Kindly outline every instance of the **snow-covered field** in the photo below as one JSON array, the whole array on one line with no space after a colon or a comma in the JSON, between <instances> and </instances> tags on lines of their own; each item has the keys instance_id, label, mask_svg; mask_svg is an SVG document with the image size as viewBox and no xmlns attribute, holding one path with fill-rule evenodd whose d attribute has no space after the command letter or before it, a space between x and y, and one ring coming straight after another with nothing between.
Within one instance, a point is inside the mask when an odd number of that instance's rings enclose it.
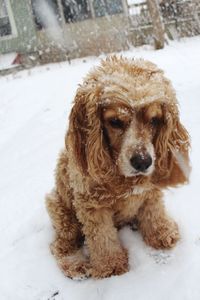
<instances>
[{"instance_id":1,"label":"snow-covered field","mask_svg":"<svg viewBox=\"0 0 200 300\"><path fill-rule=\"evenodd\" d=\"M175 86L180 104L181 118L191 134L192 142L191 160L193 168L190 185L166 192L166 205L171 214L179 224L182 238L175 249L168 251L158 251L146 246L138 232L133 232L128 228L121 229L120 235L124 245L128 248L130 257L130 272L124 275L101 280L95 280L89 279L82 282L76 282L64 277L57 267L56 263L49 251L48 245L53 238L53 231L44 204L44 195L54 186L54 179L53 174L59 150L64 146L64 135L67 125L68 116L76 89L82 78L91 67L99 62L99 58L89 58L72 61L71 65L64 63L48 65L0 78L0 231L0 300L7 300L103 300L147 300L173 299L178 300L200 300L200 294L200 179L200 132L200 36L178 42L172 42L163 50L155 51L148 47L133 49L123 54L129 57L141 57L149 59L156 63L164 70Z\"/></svg>"}]
</instances>

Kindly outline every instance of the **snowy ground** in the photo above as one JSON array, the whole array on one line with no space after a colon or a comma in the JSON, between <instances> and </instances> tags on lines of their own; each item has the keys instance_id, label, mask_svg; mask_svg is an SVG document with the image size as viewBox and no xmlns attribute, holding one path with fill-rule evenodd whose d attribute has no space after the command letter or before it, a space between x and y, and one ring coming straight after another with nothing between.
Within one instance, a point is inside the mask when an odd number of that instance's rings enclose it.
<instances>
[{"instance_id":1,"label":"snowy ground","mask_svg":"<svg viewBox=\"0 0 200 300\"><path fill-rule=\"evenodd\" d=\"M64 63L45 66L0 78L0 236L0 300L58 300L63 299L68 300L130 300L135 299L140 300L153 299L200 300L200 198L199 194L200 162L199 158L200 140L199 133L200 121L200 36L178 42L172 42L164 50L154 51L147 47L132 50L123 54L130 57L141 57L149 59L156 63L165 70L175 86L180 103L181 117L192 137L192 151L191 156L193 168L190 185L174 190L166 191L166 205L171 214L179 224L182 235L182 239L173 251L157 251L146 246L137 232L133 232L128 228L124 228L120 233L122 241L129 250L130 258L130 272L122 276L118 276L102 280L95 280L89 279L82 282L75 282L66 278L62 275L49 251L48 245L53 238L53 231L44 206L44 196L53 186L54 182L53 173L58 153L64 144L64 135L67 125L67 119L71 106L71 102L78 84L90 67L98 63L99 58L88 58L84 61L80 60L73 61L71 65Z\"/></svg>"}]
</instances>

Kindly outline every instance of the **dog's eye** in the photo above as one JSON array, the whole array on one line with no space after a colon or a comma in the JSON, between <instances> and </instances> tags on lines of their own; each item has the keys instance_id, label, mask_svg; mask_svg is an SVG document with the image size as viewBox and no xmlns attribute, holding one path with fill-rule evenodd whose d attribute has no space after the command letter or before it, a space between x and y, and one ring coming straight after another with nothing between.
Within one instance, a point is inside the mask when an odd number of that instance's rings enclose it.
<instances>
[{"instance_id":1,"label":"dog's eye","mask_svg":"<svg viewBox=\"0 0 200 300\"><path fill-rule=\"evenodd\" d=\"M109 120L109 125L114 128L118 129L122 129L124 126L124 122L119 119L115 118L113 118Z\"/></svg>"},{"instance_id":2,"label":"dog's eye","mask_svg":"<svg viewBox=\"0 0 200 300\"><path fill-rule=\"evenodd\" d=\"M153 117L150 122L150 124L154 127L158 126L160 124L161 120L157 117Z\"/></svg>"}]
</instances>

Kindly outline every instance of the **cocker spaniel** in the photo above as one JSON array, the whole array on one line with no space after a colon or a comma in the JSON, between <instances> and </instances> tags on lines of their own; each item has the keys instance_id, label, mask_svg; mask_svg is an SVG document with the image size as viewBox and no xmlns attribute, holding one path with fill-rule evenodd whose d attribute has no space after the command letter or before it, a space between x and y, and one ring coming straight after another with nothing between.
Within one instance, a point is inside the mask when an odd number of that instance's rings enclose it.
<instances>
[{"instance_id":1,"label":"cocker spaniel","mask_svg":"<svg viewBox=\"0 0 200 300\"><path fill-rule=\"evenodd\" d=\"M65 148L60 155L57 166L56 177L56 188L47 196L46 205L56 233L55 239L51 246L51 250L64 274L72 279L89 277L100 278L126 273L129 268L127 251L121 244L118 237L118 230L121 226L133 223L136 219L138 228L147 244L157 249L174 247L179 238L178 225L168 216L163 203L163 188L175 187L188 181L188 175L190 170L188 152L190 144L188 133L180 121L175 92L170 82L164 75L162 70L152 63L141 59L131 60L121 57L111 56L101 62L100 66L92 70L85 79L83 84L78 88L69 120L69 128L66 135Z\"/></svg>"}]
</instances>

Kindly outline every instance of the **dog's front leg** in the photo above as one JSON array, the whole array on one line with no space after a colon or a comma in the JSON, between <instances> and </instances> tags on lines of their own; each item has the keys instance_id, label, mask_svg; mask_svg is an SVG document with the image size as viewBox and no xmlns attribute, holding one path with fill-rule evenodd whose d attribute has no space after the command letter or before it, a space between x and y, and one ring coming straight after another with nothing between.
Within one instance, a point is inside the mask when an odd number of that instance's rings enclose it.
<instances>
[{"instance_id":1,"label":"dog's front leg","mask_svg":"<svg viewBox=\"0 0 200 300\"><path fill-rule=\"evenodd\" d=\"M101 278L108 277L112 275L117 275L122 274L128 271L128 257L127 252L120 244L118 237L117 230L114 226L112 218L112 210L108 208L91 208L83 209L83 205L80 213L79 211L78 217L83 225L83 232L85 235L87 245L89 250L90 260L92 267L91 276L97 278Z\"/></svg>"},{"instance_id":2,"label":"dog's front leg","mask_svg":"<svg viewBox=\"0 0 200 300\"><path fill-rule=\"evenodd\" d=\"M165 209L164 204L162 200L162 192L158 190L154 190L147 195L147 199L144 203L139 210L138 216L137 216L139 223L139 229L140 229L144 239L147 244L157 249L162 248L171 248L175 245L179 238L179 234L178 227L174 220L170 217L168 215Z\"/></svg>"}]
</instances>

